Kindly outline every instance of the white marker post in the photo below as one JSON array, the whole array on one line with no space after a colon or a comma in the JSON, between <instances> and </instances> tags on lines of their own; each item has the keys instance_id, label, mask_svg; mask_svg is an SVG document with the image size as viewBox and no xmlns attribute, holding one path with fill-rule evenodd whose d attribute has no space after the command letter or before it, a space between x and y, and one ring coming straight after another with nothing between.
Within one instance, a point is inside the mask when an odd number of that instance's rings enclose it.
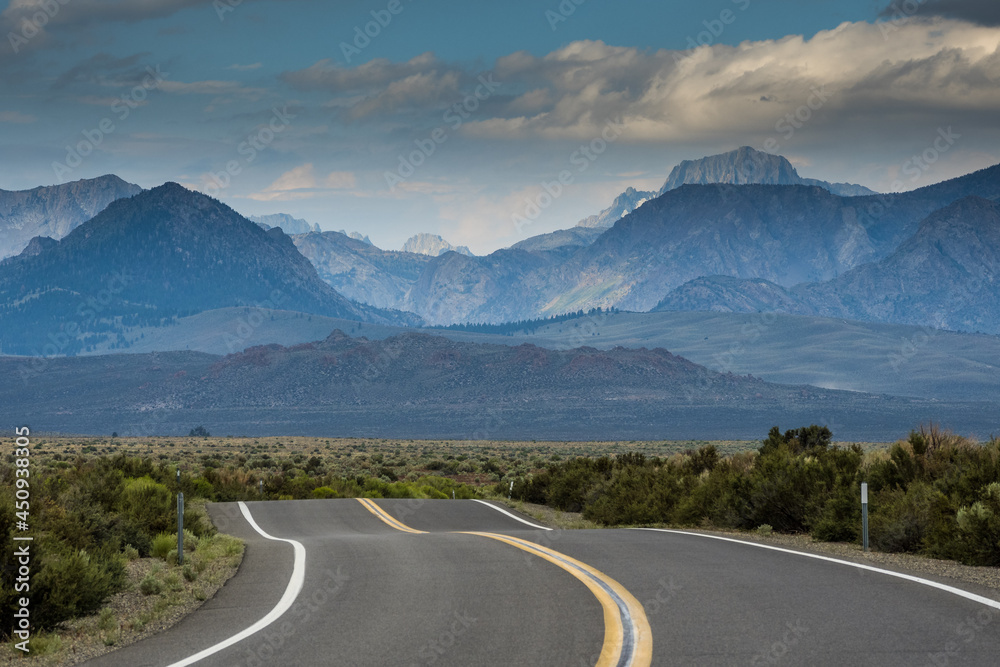
<instances>
[{"instance_id":1,"label":"white marker post","mask_svg":"<svg viewBox=\"0 0 1000 667\"><path fill-rule=\"evenodd\" d=\"M869 549L869 539L868 516L868 486L867 482L861 482L861 489L862 513L863 549L866 553Z\"/></svg>"},{"instance_id":2,"label":"white marker post","mask_svg":"<svg viewBox=\"0 0 1000 667\"><path fill-rule=\"evenodd\" d=\"M514 484L514 481L512 480L511 479L509 491L508 500L510 500L512 496L512 492Z\"/></svg>"}]
</instances>

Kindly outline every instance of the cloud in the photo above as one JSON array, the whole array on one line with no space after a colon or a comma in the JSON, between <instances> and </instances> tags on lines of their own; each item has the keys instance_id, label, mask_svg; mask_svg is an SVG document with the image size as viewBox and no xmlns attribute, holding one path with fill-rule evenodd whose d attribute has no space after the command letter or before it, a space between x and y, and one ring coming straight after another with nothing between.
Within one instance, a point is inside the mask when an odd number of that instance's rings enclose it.
<instances>
[{"instance_id":1,"label":"cloud","mask_svg":"<svg viewBox=\"0 0 1000 667\"><path fill-rule=\"evenodd\" d=\"M922 3L912 15L923 16L938 16L969 21L984 26L1000 26L1000 4L995 0L928 0ZM891 19L901 20L908 17L907 8L897 1L882 10L880 16Z\"/></svg>"},{"instance_id":2,"label":"cloud","mask_svg":"<svg viewBox=\"0 0 1000 667\"><path fill-rule=\"evenodd\" d=\"M10 4L0 15L0 21L18 23L25 18L29 18L39 11L50 14L49 26L87 25L85 24L118 22L133 23L170 16L185 8L197 6L210 7L213 0L74 0L68 2L57 2L58 11L51 11L51 0L13 0Z\"/></svg>"},{"instance_id":3,"label":"cloud","mask_svg":"<svg viewBox=\"0 0 1000 667\"><path fill-rule=\"evenodd\" d=\"M899 25L889 36L870 23L847 23L807 40L800 36L765 41L704 47L688 52L646 52L589 41L573 43L540 59L520 52L497 61L497 78L531 85L531 90L505 106L510 113L472 120L461 128L466 135L503 139L594 139L608 119L622 117L626 126L624 140L665 142L719 140L742 141L749 137L788 136L788 114L798 113L809 120L810 132L879 130L900 116L925 117L933 124L958 112L994 113L1000 110L1000 32L959 22L936 19Z\"/></svg>"},{"instance_id":4,"label":"cloud","mask_svg":"<svg viewBox=\"0 0 1000 667\"><path fill-rule=\"evenodd\" d=\"M844 136L865 142L886 132L899 135L898 118L905 116L910 127L915 123L940 124L960 114L979 114L972 122L985 123L984 116L1000 111L1000 32L966 22L935 18L894 23L845 23L807 39L799 35L735 45L716 44L689 51L651 51L588 40L573 42L542 57L521 51L497 59L491 73L504 85L458 131L465 136L499 140L589 141L599 136L609 120L621 118L626 125L623 142L763 144L771 137L787 142L803 124L794 115L807 116L810 141L821 142ZM441 119L441 111L472 90L480 73L442 62L430 52L402 63L378 59L350 68L325 59L301 70L283 73L282 80L299 90L324 92L331 96L323 105L350 120L406 115L401 127L421 128Z\"/></svg>"},{"instance_id":5,"label":"cloud","mask_svg":"<svg viewBox=\"0 0 1000 667\"><path fill-rule=\"evenodd\" d=\"M328 193L332 190L347 190L355 188L357 184L355 175L351 172L339 171L332 172L322 178L317 178L313 163L308 163L295 168L284 173L262 191L249 195L249 198L258 201L285 201L307 199L317 197Z\"/></svg>"},{"instance_id":6,"label":"cloud","mask_svg":"<svg viewBox=\"0 0 1000 667\"><path fill-rule=\"evenodd\" d=\"M165 92L186 95L191 94L214 95L233 95L257 99L269 93L266 89L246 87L236 81L205 80L192 82L164 81L159 84L159 88Z\"/></svg>"},{"instance_id":7,"label":"cloud","mask_svg":"<svg viewBox=\"0 0 1000 667\"><path fill-rule=\"evenodd\" d=\"M335 96L325 106L343 109L349 118L356 119L385 115L408 109L436 109L459 98L462 86L474 80L477 75L452 65L441 62L430 51L399 64L385 59L375 59L353 68L343 67L328 59L322 60L305 69L283 73L280 78L297 90L326 92Z\"/></svg>"},{"instance_id":8,"label":"cloud","mask_svg":"<svg viewBox=\"0 0 1000 667\"><path fill-rule=\"evenodd\" d=\"M171 81L167 80L159 83L159 89L167 93L179 95L213 95L214 97L203 110L208 113L215 111L218 106L250 101L257 101L268 95L269 91L263 88L247 87L238 82L232 81L210 80L190 82Z\"/></svg>"},{"instance_id":9,"label":"cloud","mask_svg":"<svg viewBox=\"0 0 1000 667\"><path fill-rule=\"evenodd\" d=\"M3 112L0 112L0 123L26 124L36 122L36 117L24 114L14 111L7 111Z\"/></svg>"},{"instance_id":10,"label":"cloud","mask_svg":"<svg viewBox=\"0 0 1000 667\"><path fill-rule=\"evenodd\" d=\"M416 74L424 73L438 68L440 64L432 53L428 52L415 57L405 63L395 63L383 58L375 59L353 68L341 66L329 59L322 60L305 69L283 73L280 78L299 90L321 90L337 94L351 92L368 91Z\"/></svg>"},{"instance_id":11,"label":"cloud","mask_svg":"<svg viewBox=\"0 0 1000 667\"><path fill-rule=\"evenodd\" d=\"M356 177L353 172L341 171L334 171L327 175L323 182L324 186L329 189L354 189L357 185Z\"/></svg>"},{"instance_id":12,"label":"cloud","mask_svg":"<svg viewBox=\"0 0 1000 667\"><path fill-rule=\"evenodd\" d=\"M104 52L100 52L86 59L58 76L52 86L55 89L65 88L74 84L86 84L104 86L132 86L140 83L147 74L145 60L152 54L146 53L138 53L125 57L116 57Z\"/></svg>"}]
</instances>

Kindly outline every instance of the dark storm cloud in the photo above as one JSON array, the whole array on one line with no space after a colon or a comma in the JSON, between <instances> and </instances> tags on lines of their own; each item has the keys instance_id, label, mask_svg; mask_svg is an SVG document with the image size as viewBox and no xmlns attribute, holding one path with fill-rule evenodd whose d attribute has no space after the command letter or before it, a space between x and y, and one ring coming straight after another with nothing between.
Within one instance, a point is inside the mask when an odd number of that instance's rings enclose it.
<instances>
[{"instance_id":1,"label":"dark storm cloud","mask_svg":"<svg viewBox=\"0 0 1000 667\"><path fill-rule=\"evenodd\" d=\"M919 8L914 12L909 10L915 0L908 6L901 0L896 0L881 12L880 16L888 18L911 15L924 16L939 16L965 20L985 26L1000 26L1000 1L996 0L927 0L919 4Z\"/></svg>"}]
</instances>

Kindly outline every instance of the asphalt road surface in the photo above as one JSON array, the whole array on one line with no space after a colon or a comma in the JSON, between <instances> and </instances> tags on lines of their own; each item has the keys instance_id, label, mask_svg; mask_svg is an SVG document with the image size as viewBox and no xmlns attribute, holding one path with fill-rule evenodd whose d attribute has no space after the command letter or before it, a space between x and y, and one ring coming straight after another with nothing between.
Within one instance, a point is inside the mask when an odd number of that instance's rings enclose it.
<instances>
[{"instance_id":1,"label":"asphalt road surface","mask_svg":"<svg viewBox=\"0 0 1000 667\"><path fill-rule=\"evenodd\" d=\"M1000 665L1000 595L966 585L955 591L859 566L695 534L646 530L546 530L479 501L359 500L339 499L211 505L210 511L219 529L247 540L246 556L238 574L198 610L164 633L85 663L91 667L204 666L422 665L573 666L714 665L907 666Z\"/></svg>"}]
</instances>

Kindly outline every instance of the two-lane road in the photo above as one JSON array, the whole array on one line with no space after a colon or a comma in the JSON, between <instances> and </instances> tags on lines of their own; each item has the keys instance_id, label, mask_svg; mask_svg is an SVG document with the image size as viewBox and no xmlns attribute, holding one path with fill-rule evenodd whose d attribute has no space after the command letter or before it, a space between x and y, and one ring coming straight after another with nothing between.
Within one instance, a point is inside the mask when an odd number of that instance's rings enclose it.
<instances>
[{"instance_id":1,"label":"two-lane road","mask_svg":"<svg viewBox=\"0 0 1000 667\"><path fill-rule=\"evenodd\" d=\"M697 535L641 530L549 531L533 522L477 501L358 500L341 499L213 505L209 510L220 529L247 540L247 552L239 573L210 601L170 630L87 663L93 667L159 665L571 665L996 665L1000 654L1000 603L971 599L917 582L834 562ZM191 657L211 653L193 664Z\"/></svg>"}]
</instances>

